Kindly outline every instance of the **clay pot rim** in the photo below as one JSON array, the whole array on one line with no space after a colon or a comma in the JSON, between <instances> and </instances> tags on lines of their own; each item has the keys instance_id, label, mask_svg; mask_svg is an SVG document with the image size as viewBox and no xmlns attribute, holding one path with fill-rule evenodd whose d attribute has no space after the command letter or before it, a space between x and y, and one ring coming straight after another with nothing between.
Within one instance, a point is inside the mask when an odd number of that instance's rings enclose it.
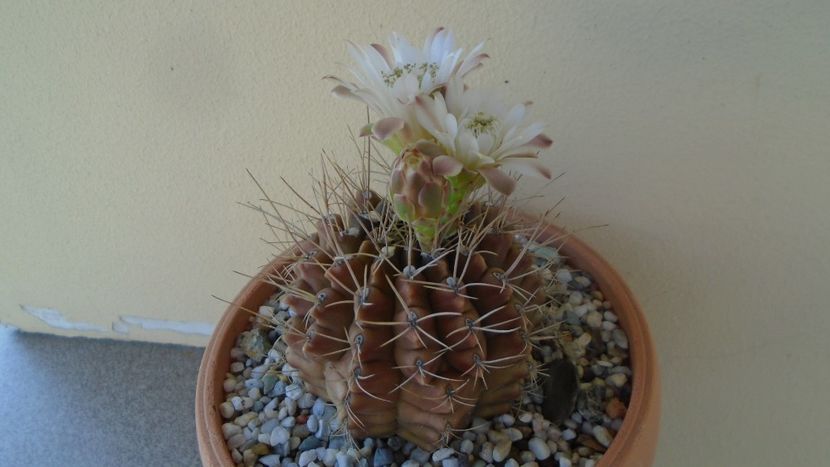
<instances>
[{"instance_id":1,"label":"clay pot rim","mask_svg":"<svg viewBox=\"0 0 830 467\"><path fill-rule=\"evenodd\" d=\"M572 267L589 273L612 306L628 336L631 369L633 373L632 394L622 426L600 461L598 467L626 465L651 465L656 445L660 408L660 383L655 350L648 326L639 304L628 287L616 271L594 250L578 238L553 225L546 225L542 238L553 239L560 253ZM222 316L203 354L197 381L195 403L196 428L201 460L207 466L234 466L221 429L223 422L217 405L224 400L223 383L230 359L229 353L237 337L248 325L248 314L239 306L247 302L261 304L277 289L263 280L267 272L283 266L287 260L278 257L265 267L240 292Z\"/></svg>"}]
</instances>

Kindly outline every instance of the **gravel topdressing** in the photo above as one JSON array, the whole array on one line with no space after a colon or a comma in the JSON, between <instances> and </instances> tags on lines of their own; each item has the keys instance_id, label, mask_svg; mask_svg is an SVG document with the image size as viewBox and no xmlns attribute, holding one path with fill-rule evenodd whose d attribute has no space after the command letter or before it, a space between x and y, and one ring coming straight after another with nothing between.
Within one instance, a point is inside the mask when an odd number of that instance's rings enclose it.
<instances>
[{"instance_id":1,"label":"gravel topdressing","mask_svg":"<svg viewBox=\"0 0 830 467\"><path fill-rule=\"evenodd\" d=\"M573 269L552 248L537 248L537 256L556 259L552 268L544 271L552 283L545 291L555 304L548 308L548 321L557 324L544 331L550 339L540 341L534 353L543 373L555 375L552 379L545 376L529 386L513 412L487 420L474 417L469 430L461 432L446 447L433 452L427 452L396 436L380 439L352 440L343 434L334 406L306 391L303 382L285 361L279 326L289 315L289 310L279 304L280 294L273 295L259 310L259 318L252 317L252 330L241 334L231 352L231 364L224 382L226 400L219 407L224 423L222 429L233 460L240 466L328 467L381 466L440 466L444 467L485 466L529 467L538 466L594 466L611 443L622 423L631 394L631 370L628 365L628 339L610 305L587 274ZM543 414L560 413L560 424L547 420ZM568 388L568 374L575 383L579 386Z\"/></svg>"}]
</instances>

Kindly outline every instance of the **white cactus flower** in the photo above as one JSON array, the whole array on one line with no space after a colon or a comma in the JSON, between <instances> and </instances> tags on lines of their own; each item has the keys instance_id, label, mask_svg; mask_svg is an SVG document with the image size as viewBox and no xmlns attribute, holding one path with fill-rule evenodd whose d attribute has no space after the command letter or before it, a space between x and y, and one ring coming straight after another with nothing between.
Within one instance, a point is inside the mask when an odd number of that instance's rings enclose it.
<instances>
[{"instance_id":1,"label":"white cactus flower","mask_svg":"<svg viewBox=\"0 0 830 467\"><path fill-rule=\"evenodd\" d=\"M381 118L372 128L375 136L381 139L401 130L409 133L418 132L419 128L410 128L406 124L415 124L411 106L417 96L430 95L455 77L462 78L479 67L488 56L482 52L483 41L465 55L462 48L456 49L452 32L444 28L437 28L425 41L423 47L419 49L410 44L403 36L393 33L388 48L379 44L359 46L349 42L348 50L357 65L349 69L355 81L351 81L332 76L326 77L338 83L332 91L336 96L353 98L363 102L379 114Z\"/></svg>"},{"instance_id":2,"label":"white cactus flower","mask_svg":"<svg viewBox=\"0 0 830 467\"><path fill-rule=\"evenodd\" d=\"M507 107L491 93L465 89L460 80L452 79L447 85L444 93L417 96L414 111L418 124L438 142L448 154L462 164L465 169L480 173L493 188L502 193L509 194L514 190L516 182L505 170L527 175L551 178L551 171L538 161L538 151L552 145L552 140L543 134L543 126L537 122L528 124L524 122L530 102Z\"/></svg>"}]
</instances>

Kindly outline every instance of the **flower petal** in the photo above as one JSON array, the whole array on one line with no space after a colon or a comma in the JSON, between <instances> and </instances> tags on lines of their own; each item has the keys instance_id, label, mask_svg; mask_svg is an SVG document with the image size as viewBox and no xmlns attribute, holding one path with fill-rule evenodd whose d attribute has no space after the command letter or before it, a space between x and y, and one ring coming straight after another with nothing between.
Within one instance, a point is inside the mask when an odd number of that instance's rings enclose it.
<instances>
[{"instance_id":1,"label":"flower petal","mask_svg":"<svg viewBox=\"0 0 830 467\"><path fill-rule=\"evenodd\" d=\"M504 169L511 170L524 175L548 179L552 179L552 173L550 169L535 158L510 158L502 161L500 166Z\"/></svg>"},{"instance_id":2,"label":"flower petal","mask_svg":"<svg viewBox=\"0 0 830 467\"><path fill-rule=\"evenodd\" d=\"M505 195L509 195L514 191L516 184L516 180L511 177L506 173L495 167L489 167L487 168L480 168L478 171L485 179L492 188Z\"/></svg>"},{"instance_id":3,"label":"flower petal","mask_svg":"<svg viewBox=\"0 0 830 467\"><path fill-rule=\"evenodd\" d=\"M395 117L388 117L375 122L372 126L372 133L375 138L382 141L386 139L403 128L405 123L403 119Z\"/></svg>"},{"instance_id":4,"label":"flower petal","mask_svg":"<svg viewBox=\"0 0 830 467\"><path fill-rule=\"evenodd\" d=\"M463 168L463 165L457 160L446 155L441 155L432 160L433 173L438 176L449 177L458 175Z\"/></svg>"}]
</instances>

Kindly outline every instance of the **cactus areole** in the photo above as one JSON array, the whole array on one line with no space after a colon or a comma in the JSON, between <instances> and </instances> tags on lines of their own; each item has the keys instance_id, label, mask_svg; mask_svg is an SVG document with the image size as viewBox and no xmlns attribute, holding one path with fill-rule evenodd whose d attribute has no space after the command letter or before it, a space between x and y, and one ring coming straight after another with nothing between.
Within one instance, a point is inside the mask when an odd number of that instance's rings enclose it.
<instances>
[{"instance_id":1,"label":"cactus areole","mask_svg":"<svg viewBox=\"0 0 830 467\"><path fill-rule=\"evenodd\" d=\"M551 145L540 125L523 123L529 103L506 107L489 93L469 88L462 79L488 58L479 45L467 54L454 47L452 33L439 27L419 50L394 34L391 45L349 46L357 65L352 71L355 82L335 78L334 94L363 101L376 117L360 133L365 138L362 169L355 174L330 162L316 190L317 199L303 203L312 210L296 223L286 221L272 200L273 215L292 242L286 267L268 278L283 291L281 301L291 316L282 324L288 364L295 368L311 392L335 404L342 425L353 438L399 435L425 449L438 448L469 426L473 417L489 417L510 411L521 399L526 386L534 384L539 369L531 354L536 332L552 323L546 316L545 280L531 250L540 227L511 224L507 196L515 189L517 173L550 178L550 172L538 162L538 151ZM375 141L386 147L392 154L371 153Z\"/></svg>"}]
</instances>

